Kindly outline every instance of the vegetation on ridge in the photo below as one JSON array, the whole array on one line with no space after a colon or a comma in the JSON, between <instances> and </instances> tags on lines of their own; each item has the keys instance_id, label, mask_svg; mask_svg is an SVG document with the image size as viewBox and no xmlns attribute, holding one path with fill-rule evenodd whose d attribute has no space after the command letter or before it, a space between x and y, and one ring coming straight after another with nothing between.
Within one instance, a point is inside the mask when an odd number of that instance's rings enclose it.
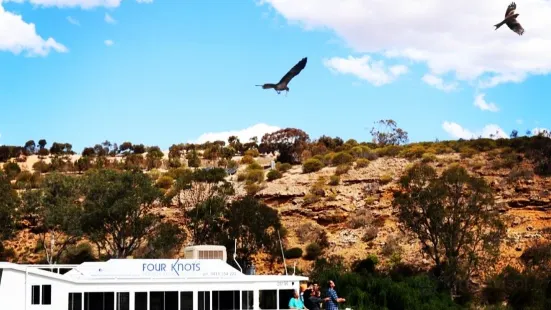
<instances>
[{"instance_id":1,"label":"vegetation on ridge","mask_svg":"<svg viewBox=\"0 0 551 310\"><path fill-rule=\"evenodd\" d=\"M300 129L288 128L264 135L260 142L255 139L243 144L237 137L201 144L173 144L166 157L159 147L125 142L119 145L107 141L84 149L79 156L74 153L71 144L54 142L48 150L46 140L29 141L22 146L0 146L0 161L4 161L0 175L0 240L0 254L4 259L21 261L34 256L46 262L78 262L116 257L174 257L185 244L209 243L224 244L231 251L237 238L239 262L243 267L265 255L273 266L281 264L278 233L283 242L287 259L311 262L309 274L317 280L334 279L341 293L355 309L450 309L475 305L493 305L499 308L504 301L510 309L538 309L550 307L551 299L551 239L548 232L538 231L543 237L523 250L519 265L498 269L495 263L504 243L510 242L505 238L506 222L493 185L478 173L484 165L481 154L490 158L491 170L505 174L507 183L517 184L551 175L551 140L548 133L519 137L515 130L509 139L480 139L413 143L407 144L407 133L391 120L381 120L371 130L373 142L361 142L323 136L313 141ZM388 237L381 250L385 265L374 254L351 265L345 264L342 258L331 255L332 244L324 227L306 221L291 233L285 225L281 209L261 200L257 194L272 183L281 185L291 175L313 176L308 191L294 210L298 213L324 203L345 204L337 198L337 191L348 186L349 174L365 174L383 157L399 157L412 163L401 175L388 172L378 177L377 184L391 188L393 215L402 234L418 241L432 268L425 270L404 262L397 239ZM326 221L336 221L344 216L350 229L364 229L362 240L368 247L380 235L387 219L358 205L350 215L333 214ZM12 248L6 247L20 233L37 242L21 256ZM441 156L458 153L462 159L471 159L469 168L443 160ZM275 167L268 169L261 159L277 154ZM376 199L370 189L366 189L365 206L371 206ZM295 236L304 246L288 247L289 235ZM32 167L25 166L29 156L39 157Z\"/></svg>"}]
</instances>

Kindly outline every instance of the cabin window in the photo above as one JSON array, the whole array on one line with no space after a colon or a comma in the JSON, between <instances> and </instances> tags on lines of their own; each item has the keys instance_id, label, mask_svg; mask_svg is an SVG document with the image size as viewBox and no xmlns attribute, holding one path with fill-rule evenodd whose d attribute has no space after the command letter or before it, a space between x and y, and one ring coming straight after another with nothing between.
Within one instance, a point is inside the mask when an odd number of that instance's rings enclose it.
<instances>
[{"instance_id":1,"label":"cabin window","mask_svg":"<svg viewBox=\"0 0 551 310\"><path fill-rule=\"evenodd\" d=\"M211 310L210 307L210 291L199 291L198 294L198 310Z\"/></svg>"},{"instance_id":2,"label":"cabin window","mask_svg":"<svg viewBox=\"0 0 551 310\"><path fill-rule=\"evenodd\" d=\"M84 310L114 310L114 305L115 301L114 296L114 292L84 292Z\"/></svg>"},{"instance_id":3,"label":"cabin window","mask_svg":"<svg viewBox=\"0 0 551 310\"><path fill-rule=\"evenodd\" d=\"M181 293L180 291L180 310L193 310L193 292L186 292L182 291Z\"/></svg>"},{"instance_id":4,"label":"cabin window","mask_svg":"<svg viewBox=\"0 0 551 310\"><path fill-rule=\"evenodd\" d=\"M51 305L51 285L42 285L42 304L45 305Z\"/></svg>"},{"instance_id":5,"label":"cabin window","mask_svg":"<svg viewBox=\"0 0 551 310\"><path fill-rule=\"evenodd\" d=\"M279 309L287 309L289 304L290 299L293 297L294 293L294 289L288 289L286 290L280 290L278 291L279 299Z\"/></svg>"},{"instance_id":6,"label":"cabin window","mask_svg":"<svg viewBox=\"0 0 551 310\"><path fill-rule=\"evenodd\" d=\"M240 309L240 291L238 290L236 291L212 291L212 306L213 310L227 310Z\"/></svg>"},{"instance_id":7,"label":"cabin window","mask_svg":"<svg viewBox=\"0 0 551 310\"><path fill-rule=\"evenodd\" d=\"M82 293L69 293L68 310L82 310Z\"/></svg>"},{"instance_id":8,"label":"cabin window","mask_svg":"<svg viewBox=\"0 0 551 310\"><path fill-rule=\"evenodd\" d=\"M135 310L147 310L148 298L148 293L146 292L135 292Z\"/></svg>"},{"instance_id":9,"label":"cabin window","mask_svg":"<svg viewBox=\"0 0 551 310\"><path fill-rule=\"evenodd\" d=\"M151 291L150 294L150 310L178 310L178 291L170 291L166 292L162 291Z\"/></svg>"},{"instance_id":10,"label":"cabin window","mask_svg":"<svg viewBox=\"0 0 551 310\"><path fill-rule=\"evenodd\" d=\"M130 310L130 305L129 307L130 301L130 293L128 292L117 292L117 301L116 310Z\"/></svg>"},{"instance_id":11,"label":"cabin window","mask_svg":"<svg viewBox=\"0 0 551 310\"><path fill-rule=\"evenodd\" d=\"M242 291L241 309L244 310L254 309L253 308L253 291Z\"/></svg>"},{"instance_id":12,"label":"cabin window","mask_svg":"<svg viewBox=\"0 0 551 310\"><path fill-rule=\"evenodd\" d=\"M38 285L32 285L31 288L31 304L35 305L40 304L40 286Z\"/></svg>"},{"instance_id":13,"label":"cabin window","mask_svg":"<svg viewBox=\"0 0 551 310\"><path fill-rule=\"evenodd\" d=\"M259 293L259 300L260 308L263 309L278 309L277 304L277 290L260 290ZM288 304L287 304L285 308L288 308Z\"/></svg>"}]
</instances>

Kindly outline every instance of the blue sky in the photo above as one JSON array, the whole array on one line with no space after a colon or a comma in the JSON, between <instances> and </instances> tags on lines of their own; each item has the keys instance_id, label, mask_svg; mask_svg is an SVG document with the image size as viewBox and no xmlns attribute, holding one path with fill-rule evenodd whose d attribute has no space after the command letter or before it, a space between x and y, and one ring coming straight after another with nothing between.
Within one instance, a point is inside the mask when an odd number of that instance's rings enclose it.
<instances>
[{"instance_id":1,"label":"blue sky","mask_svg":"<svg viewBox=\"0 0 551 310\"><path fill-rule=\"evenodd\" d=\"M455 28L439 34L440 40L421 32L426 28L419 22L417 31L409 35L391 35L394 30L380 21L378 27L360 22L362 11L355 7L338 6L338 1L327 0L324 8L309 0L293 6L289 0L275 0L260 4L252 0L233 1L207 0L182 1L156 0L146 4L133 0L37 0L9 2L0 1L0 32L10 29L10 34L0 38L0 106L3 111L0 123L0 144L21 145L30 139L72 143L76 151L103 141L143 143L168 148L171 144L205 139L204 133L214 133L209 137L224 137L230 130L242 135L261 134L268 129L291 127L302 128L314 139L323 134L363 140L370 140L369 129L375 120L392 118L408 132L411 141L450 139L502 130L507 135L514 129L549 128L551 120L549 62L545 45L551 37L541 30L546 25L534 24L521 38L506 28L494 31L492 25L499 22L505 8L501 1L492 9L497 12L486 24L474 25L494 38L491 42L484 37L455 39L451 42ZM277 82L297 61L308 56L307 68L290 83L288 96L253 86L267 82ZM500 60L499 45L528 52ZM480 81L493 75L502 83L488 87L480 87ZM380 17L391 11L378 5L372 8ZM54 6L45 4L66 2L82 6ZM481 44L487 44L490 51L479 52ZM551 5L540 0L531 0L536 5ZM529 19L526 7L520 16ZM24 27L23 23L34 24L35 29ZM465 54L456 48L464 43ZM435 9L449 9L435 4ZM13 53L18 45L22 51ZM256 124L264 124L242 131Z\"/></svg>"}]
</instances>

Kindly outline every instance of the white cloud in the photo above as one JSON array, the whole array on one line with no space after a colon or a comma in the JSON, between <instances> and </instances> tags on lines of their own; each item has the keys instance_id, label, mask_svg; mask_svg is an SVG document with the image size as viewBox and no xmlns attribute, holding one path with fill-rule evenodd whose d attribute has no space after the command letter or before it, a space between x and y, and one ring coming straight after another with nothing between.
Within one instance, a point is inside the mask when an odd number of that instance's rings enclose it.
<instances>
[{"instance_id":1,"label":"white cloud","mask_svg":"<svg viewBox=\"0 0 551 310\"><path fill-rule=\"evenodd\" d=\"M28 56L47 56L51 50L59 52L67 52L68 50L65 46L57 42L51 37L45 40L37 34L35 26L33 23L27 23L23 20L21 15L17 15L13 13L5 11L0 1L0 51L9 51L17 55L26 50Z\"/></svg>"},{"instance_id":2,"label":"white cloud","mask_svg":"<svg viewBox=\"0 0 551 310\"><path fill-rule=\"evenodd\" d=\"M484 111L488 111L495 112L499 111L499 109L496 104L491 102L487 102L484 98L486 94L478 94L475 98L475 99L473 104L477 107Z\"/></svg>"},{"instance_id":3,"label":"white cloud","mask_svg":"<svg viewBox=\"0 0 551 310\"><path fill-rule=\"evenodd\" d=\"M106 23L113 24L117 23L117 22L110 14L106 13L105 12L104 20Z\"/></svg>"},{"instance_id":4,"label":"white cloud","mask_svg":"<svg viewBox=\"0 0 551 310\"><path fill-rule=\"evenodd\" d=\"M110 40L105 40L104 43L106 46L112 46L114 43L114 41Z\"/></svg>"},{"instance_id":5,"label":"white cloud","mask_svg":"<svg viewBox=\"0 0 551 310\"><path fill-rule=\"evenodd\" d=\"M547 74L551 73L551 37L548 30L551 26L551 0L525 0L517 3L518 20L526 30L523 36L519 36L504 25L495 32L493 26L504 18L506 8L510 1L494 0L481 1L477 0L454 1L428 0L419 1L403 0L368 1L364 0L264 0L263 3L267 3L290 22L303 25L308 30L325 29L331 30L357 52L373 54L378 53L390 58L396 57L408 61L420 62L427 65L430 74L438 76L448 73L454 73L457 80L464 81L483 87L489 87L508 82L521 82L530 75Z\"/></svg>"},{"instance_id":6,"label":"white cloud","mask_svg":"<svg viewBox=\"0 0 551 310\"><path fill-rule=\"evenodd\" d=\"M365 80L376 86L381 86L392 82L401 75L407 73L408 69L405 65L397 65L386 68L383 61L373 61L370 56L364 54L364 56L357 58L350 56L347 58L334 57L330 59L325 59L323 62L325 66L334 72L338 72L344 74L351 74L356 76L361 79Z\"/></svg>"},{"instance_id":7,"label":"white cloud","mask_svg":"<svg viewBox=\"0 0 551 310\"><path fill-rule=\"evenodd\" d=\"M89 9L99 7L114 8L119 6L122 0L25 0L27 1L32 4L45 7L50 7L69 8L80 7L83 9ZM24 0L4 0L4 2L15 2L20 3L26 1Z\"/></svg>"},{"instance_id":8,"label":"white cloud","mask_svg":"<svg viewBox=\"0 0 551 310\"><path fill-rule=\"evenodd\" d=\"M80 22L76 19L70 16L68 16L67 19L68 22L74 25L80 26Z\"/></svg>"},{"instance_id":9,"label":"white cloud","mask_svg":"<svg viewBox=\"0 0 551 310\"><path fill-rule=\"evenodd\" d=\"M537 127L531 130L532 135L534 135L535 136L540 134L546 137L550 137L551 139L551 131L549 129L545 128L537 128Z\"/></svg>"},{"instance_id":10,"label":"white cloud","mask_svg":"<svg viewBox=\"0 0 551 310\"><path fill-rule=\"evenodd\" d=\"M430 74L425 74L422 78L422 79L425 83L438 89L447 92L452 91L457 89L458 85L456 82L448 83L444 83L443 79L437 76Z\"/></svg>"},{"instance_id":11,"label":"white cloud","mask_svg":"<svg viewBox=\"0 0 551 310\"><path fill-rule=\"evenodd\" d=\"M151 3L154 1L152 0L135 0L139 3Z\"/></svg>"},{"instance_id":12,"label":"white cloud","mask_svg":"<svg viewBox=\"0 0 551 310\"><path fill-rule=\"evenodd\" d=\"M496 124L489 124L485 126L480 130L474 132L463 127L457 123L453 122L443 121L442 128L453 138L460 139L458 138L466 139L477 138L481 136L484 138L509 138L509 135L505 133L505 131Z\"/></svg>"},{"instance_id":13,"label":"white cloud","mask_svg":"<svg viewBox=\"0 0 551 310\"><path fill-rule=\"evenodd\" d=\"M205 133L200 136L194 141L188 141L191 143L204 143L208 141L212 142L218 140L227 141L230 136L237 136L242 143L247 142L253 137L257 136L259 142L264 134L274 132L281 129L280 127L268 125L263 123L259 123L247 128L240 130L227 131L225 132Z\"/></svg>"}]
</instances>

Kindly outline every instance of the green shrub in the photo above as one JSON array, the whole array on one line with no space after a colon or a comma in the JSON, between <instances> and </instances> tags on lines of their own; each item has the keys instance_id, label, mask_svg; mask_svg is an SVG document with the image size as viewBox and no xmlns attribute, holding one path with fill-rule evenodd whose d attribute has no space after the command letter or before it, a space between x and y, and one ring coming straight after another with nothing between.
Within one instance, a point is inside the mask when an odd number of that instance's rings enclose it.
<instances>
[{"instance_id":1,"label":"green shrub","mask_svg":"<svg viewBox=\"0 0 551 310\"><path fill-rule=\"evenodd\" d=\"M335 186L339 184L340 182L340 176L338 175L334 175L330 176L330 179L328 184L332 186Z\"/></svg>"},{"instance_id":2,"label":"green shrub","mask_svg":"<svg viewBox=\"0 0 551 310\"><path fill-rule=\"evenodd\" d=\"M222 158L218 160L217 165L219 167L227 167L228 161L226 159Z\"/></svg>"},{"instance_id":3,"label":"green shrub","mask_svg":"<svg viewBox=\"0 0 551 310\"><path fill-rule=\"evenodd\" d=\"M438 281L427 275L402 276L397 280L385 275L378 274L375 267L377 263L375 257L371 256L361 262L353 263L353 269L358 272L346 272L344 264L336 259L327 260L322 258L317 260L314 264L314 272L310 276L320 283L325 283L329 280L333 280L341 293L340 297L346 298L346 302L342 308L349 307L355 309L400 310L404 309L411 310L458 310L464 308L454 302L450 294L441 288Z\"/></svg>"},{"instance_id":4,"label":"green shrub","mask_svg":"<svg viewBox=\"0 0 551 310\"><path fill-rule=\"evenodd\" d=\"M14 162L8 162L3 165L3 169L5 174L8 178L8 179L13 180L21 171L21 170L18 164Z\"/></svg>"},{"instance_id":5,"label":"green shrub","mask_svg":"<svg viewBox=\"0 0 551 310\"><path fill-rule=\"evenodd\" d=\"M238 182L242 182L246 180L247 176L247 174L245 172L241 172L237 174L237 180Z\"/></svg>"},{"instance_id":6,"label":"green shrub","mask_svg":"<svg viewBox=\"0 0 551 310\"><path fill-rule=\"evenodd\" d=\"M370 162L368 159L364 158L358 158L360 159L356 160L356 166L354 166L358 169L368 167Z\"/></svg>"},{"instance_id":7,"label":"green shrub","mask_svg":"<svg viewBox=\"0 0 551 310\"><path fill-rule=\"evenodd\" d=\"M411 159L416 159L421 158L426 151L425 147L421 145L415 145L404 148L400 153L400 155L406 158Z\"/></svg>"},{"instance_id":8,"label":"green shrub","mask_svg":"<svg viewBox=\"0 0 551 310\"><path fill-rule=\"evenodd\" d=\"M437 158L435 154L433 153L427 153L429 152L422 154L422 162L426 163L431 162L437 161L436 160Z\"/></svg>"},{"instance_id":9,"label":"green shrub","mask_svg":"<svg viewBox=\"0 0 551 310\"><path fill-rule=\"evenodd\" d=\"M156 182L157 187L165 189L169 189L172 185L174 181L175 180L171 177L167 175L165 175L160 177L159 177Z\"/></svg>"},{"instance_id":10,"label":"green shrub","mask_svg":"<svg viewBox=\"0 0 551 310\"><path fill-rule=\"evenodd\" d=\"M21 182L25 183L30 182L32 178L32 174L30 171L24 170L23 169L15 178L15 179L17 183Z\"/></svg>"},{"instance_id":11,"label":"green shrub","mask_svg":"<svg viewBox=\"0 0 551 310\"><path fill-rule=\"evenodd\" d=\"M239 164L234 160L229 160L227 163L227 168L230 169L238 168Z\"/></svg>"},{"instance_id":12,"label":"green shrub","mask_svg":"<svg viewBox=\"0 0 551 310\"><path fill-rule=\"evenodd\" d=\"M69 246L66 251L62 256L59 263L66 264L80 264L86 262L90 262L97 261L97 258L94 256L92 247L89 243L85 242L75 246Z\"/></svg>"},{"instance_id":13,"label":"green shrub","mask_svg":"<svg viewBox=\"0 0 551 310\"><path fill-rule=\"evenodd\" d=\"M268 171L267 175L267 179L268 181L272 181L278 179L282 177L282 173L280 171L271 169L271 170Z\"/></svg>"},{"instance_id":14,"label":"green shrub","mask_svg":"<svg viewBox=\"0 0 551 310\"><path fill-rule=\"evenodd\" d=\"M303 254L303 250L300 248L297 247L286 250L284 253L286 258L291 259L301 258Z\"/></svg>"},{"instance_id":15,"label":"green shrub","mask_svg":"<svg viewBox=\"0 0 551 310\"><path fill-rule=\"evenodd\" d=\"M402 149L402 147L394 145L391 145L380 148L377 148L375 151L376 155L380 157L394 157L398 155Z\"/></svg>"},{"instance_id":16,"label":"green shrub","mask_svg":"<svg viewBox=\"0 0 551 310\"><path fill-rule=\"evenodd\" d=\"M319 160L314 158L310 158L303 163L303 168L302 166L303 173L308 173L315 172L321 170L324 166L324 164L320 161Z\"/></svg>"},{"instance_id":17,"label":"green shrub","mask_svg":"<svg viewBox=\"0 0 551 310\"><path fill-rule=\"evenodd\" d=\"M263 167L258 163L254 161L248 165L246 169L249 171L254 170L263 170Z\"/></svg>"},{"instance_id":18,"label":"green shrub","mask_svg":"<svg viewBox=\"0 0 551 310\"><path fill-rule=\"evenodd\" d=\"M365 230L364 234L362 237L362 241L364 242L368 242L374 240L378 235L379 229L376 227L367 227Z\"/></svg>"},{"instance_id":19,"label":"green shrub","mask_svg":"<svg viewBox=\"0 0 551 310\"><path fill-rule=\"evenodd\" d=\"M504 168L511 169L514 167L518 166L522 161L522 157L516 154L512 153L502 153L497 160L493 162L492 167L495 169L499 169Z\"/></svg>"},{"instance_id":20,"label":"green shrub","mask_svg":"<svg viewBox=\"0 0 551 310\"><path fill-rule=\"evenodd\" d=\"M534 173L532 170L520 167L516 167L512 169L507 177L507 181L510 183L515 182L519 180L528 180L533 179L534 175Z\"/></svg>"},{"instance_id":21,"label":"green shrub","mask_svg":"<svg viewBox=\"0 0 551 310\"><path fill-rule=\"evenodd\" d=\"M353 162L354 161L354 157L348 153L344 152L340 152L338 153L337 153L332 157L331 164L335 166L337 166L345 164L349 164Z\"/></svg>"},{"instance_id":22,"label":"green shrub","mask_svg":"<svg viewBox=\"0 0 551 310\"><path fill-rule=\"evenodd\" d=\"M389 174L385 174L380 177L380 183L383 184L387 184L393 180L393 177Z\"/></svg>"},{"instance_id":23,"label":"green shrub","mask_svg":"<svg viewBox=\"0 0 551 310\"><path fill-rule=\"evenodd\" d=\"M259 155L259 151L256 149L250 149L244 152L245 157L246 156L249 156L255 158L253 157L258 157Z\"/></svg>"},{"instance_id":24,"label":"green shrub","mask_svg":"<svg viewBox=\"0 0 551 310\"><path fill-rule=\"evenodd\" d=\"M262 188L259 184L253 183L248 183L246 184L245 184L244 188L247 194L253 196L257 194Z\"/></svg>"},{"instance_id":25,"label":"green shrub","mask_svg":"<svg viewBox=\"0 0 551 310\"><path fill-rule=\"evenodd\" d=\"M379 261L378 257L372 254L371 254L365 259L357 261L352 264L352 270L356 273L365 275L368 274L372 274L374 273L376 269L375 269Z\"/></svg>"},{"instance_id":26,"label":"green shrub","mask_svg":"<svg viewBox=\"0 0 551 310\"><path fill-rule=\"evenodd\" d=\"M460 152L461 159L462 158L471 158L478 153L478 151L470 147L462 147L459 152Z\"/></svg>"},{"instance_id":27,"label":"green shrub","mask_svg":"<svg viewBox=\"0 0 551 310\"><path fill-rule=\"evenodd\" d=\"M306 248L306 252L305 259L309 260L313 260L317 259L321 255L323 251L322 247L318 244L314 242L309 244L308 245Z\"/></svg>"},{"instance_id":28,"label":"green shrub","mask_svg":"<svg viewBox=\"0 0 551 310\"><path fill-rule=\"evenodd\" d=\"M310 193L309 193L305 195L303 199L303 204L304 206L315 203L321 201L321 197L317 195Z\"/></svg>"},{"instance_id":29,"label":"green shrub","mask_svg":"<svg viewBox=\"0 0 551 310\"><path fill-rule=\"evenodd\" d=\"M323 227L317 224L309 222L305 222L299 226L296 230L296 234L298 238L301 243L308 243L315 242L323 248L327 247L329 245L327 237L327 233L325 231Z\"/></svg>"},{"instance_id":30,"label":"green shrub","mask_svg":"<svg viewBox=\"0 0 551 310\"><path fill-rule=\"evenodd\" d=\"M250 164L255 162L255 161L253 157L249 155L246 155L242 157L240 162L243 164Z\"/></svg>"},{"instance_id":31,"label":"green shrub","mask_svg":"<svg viewBox=\"0 0 551 310\"><path fill-rule=\"evenodd\" d=\"M254 169L256 170L249 170L245 172L246 174L246 182L249 183L261 183L264 181L265 177L264 170L258 170Z\"/></svg>"},{"instance_id":32,"label":"green shrub","mask_svg":"<svg viewBox=\"0 0 551 310\"><path fill-rule=\"evenodd\" d=\"M32 166L34 170L39 172L41 173L45 173L49 172L50 168L50 165L41 160L36 162Z\"/></svg>"},{"instance_id":33,"label":"green shrub","mask_svg":"<svg viewBox=\"0 0 551 310\"><path fill-rule=\"evenodd\" d=\"M335 174L338 175L342 175L348 173L348 172L351 168L351 164L342 164L336 167Z\"/></svg>"},{"instance_id":34,"label":"green shrub","mask_svg":"<svg viewBox=\"0 0 551 310\"><path fill-rule=\"evenodd\" d=\"M332 162L333 158L335 155L335 153L333 152L332 152L325 154L322 158L322 163L323 161L324 165L330 165Z\"/></svg>"},{"instance_id":35,"label":"green shrub","mask_svg":"<svg viewBox=\"0 0 551 310\"><path fill-rule=\"evenodd\" d=\"M276 170L280 171L280 172L284 173L291 169L292 167L292 165L288 163L278 163L280 162L276 163Z\"/></svg>"},{"instance_id":36,"label":"green shrub","mask_svg":"<svg viewBox=\"0 0 551 310\"><path fill-rule=\"evenodd\" d=\"M348 221L348 227L352 229L355 229L363 227L370 225L373 220L373 215L372 215L370 210L366 209L359 209L355 211L355 213L351 215Z\"/></svg>"},{"instance_id":37,"label":"green shrub","mask_svg":"<svg viewBox=\"0 0 551 310\"><path fill-rule=\"evenodd\" d=\"M484 166L484 162L482 161L474 161L471 165L472 169L476 170L480 169Z\"/></svg>"},{"instance_id":38,"label":"green shrub","mask_svg":"<svg viewBox=\"0 0 551 310\"><path fill-rule=\"evenodd\" d=\"M353 147L350 151L351 154L357 158L362 158L370 160L373 160L377 158L377 156L373 150L372 150L368 147L364 145L360 146L357 146Z\"/></svg>"}]
</instances>

